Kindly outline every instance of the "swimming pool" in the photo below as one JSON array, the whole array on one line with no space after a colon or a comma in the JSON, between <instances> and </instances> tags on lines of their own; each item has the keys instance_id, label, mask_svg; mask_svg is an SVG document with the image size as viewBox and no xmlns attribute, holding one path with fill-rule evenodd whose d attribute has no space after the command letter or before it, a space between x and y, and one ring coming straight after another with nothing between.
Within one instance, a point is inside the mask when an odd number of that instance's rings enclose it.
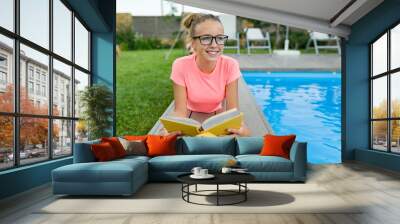
<instances>
[{"instance_id":1,"label":"swimming pool","mask_svg":"<svg viewBox=\"0 0 400 224\"><path fill-rule=\"evenodd\" d=\"M244 79L255 97L257 102L276 135L296 134L296 141L306 141L308 144L308 161L315 164L328 163L341 163L341 74L334 72L266 72L242 71Z\"/></svg>"}]
</instances>

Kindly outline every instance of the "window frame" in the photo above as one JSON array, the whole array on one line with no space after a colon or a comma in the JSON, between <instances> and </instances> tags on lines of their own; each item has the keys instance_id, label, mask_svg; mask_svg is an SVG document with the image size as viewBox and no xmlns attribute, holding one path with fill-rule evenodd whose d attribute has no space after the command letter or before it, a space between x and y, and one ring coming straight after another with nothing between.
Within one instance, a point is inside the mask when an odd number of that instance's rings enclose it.
<instances>
[{"instance_id":1,"label":"window frame","mask_svg":"<svg viewBox=\"0 0 400 224\"><path fill-rule=\"evenodd\" d=\"M0 168L0 172L21 167L63 158L73 156L75 139L75 124L80 118L74 116L75 107L71 107L71 115L59 116L53 115L53 58L71 67L71 80L72 106L75 102L75 91L74 87L75 77L75 68L89 76L88 86L92 86L92 73L91 69L92 61L91 53L92 45L91 41L92 35L92 31L80 16L72 8L65 0L59 0L71 13L70 24L71 22L71 58L68 59L54 52L53 26L54 22L53 11L53 0L48 0L49 6L49 47L48 49L27 39L20 35L20 0L13 0L14 19L14 30L12 31L0 26L0 34L13 40L12 69L14 81L14 108L13 112L0 112L0 116L11 116L13 119L13 149L14 157L13 166L10 167ZM25 117L28 118L43 118L47 119L48 125L48 130L47 143L53 143L53 121L60 120L71 121L71 154L54 157L54 149L53 144L48 144L47 148L48 152L48 157L38 162L27 163L21 164L20 157L20 129L20 119ZM47 93L45 93L48 98L48 106L49 110L46 115L20 113L20 87L21 83L20 76L21 65L20 46L22 44L48 56L49 61L48 68L46 89ZM76 17L88 32L88 70L75 63L75 27L74 23ZM33 79L30 79L30 66L27 62L26 75L26 82L33 81L34 85L38 83L42 84L41 75L43 71L40 72L38 82L36 82L36 69L34 66L33 75ZM43 96L41 94L37 96Z\"/></svg>"},{"instance_id":2,"label":"window frame","mask_svg":"<svg viewBox=\"0 0 400 224\"><path fill-rule=\"evenodd\" d=\"M385 29L385 31L380 34L368 44L369 50L369 113L369 150L377 151L382 152L399 155L400 152L396 152L392 151L392 138L391 134L392 130L392 121L396 121L400 120L400 117L392 117L392 105L391 93L392 89L391 82L392 76L399 72L400 72L400 67L391 69L391 50L392 52L391 43L391 30L397 26L400 25L400 21L398 21L389 27ZM387 102L386 109L387 111L386 118L373 118L373 95L374 91L373 85L373 81L377 79L382 77L386 77L387 95ZM386 34L387 36L387 64L386 71L382 73L374 75L373 72L373 44L378 40ZM378 121L387 121L386 127L387 125L386 151L381 150L374 148L374 143L373 122Z\"/></svg>"}]
</instances>

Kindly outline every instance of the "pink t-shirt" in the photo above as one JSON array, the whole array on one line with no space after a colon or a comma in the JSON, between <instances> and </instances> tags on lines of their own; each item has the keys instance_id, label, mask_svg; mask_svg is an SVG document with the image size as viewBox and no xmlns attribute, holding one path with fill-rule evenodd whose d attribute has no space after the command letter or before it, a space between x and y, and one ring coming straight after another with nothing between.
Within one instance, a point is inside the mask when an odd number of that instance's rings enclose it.
<instances>
[{"instance_id":1,"label":"pink t-shirt","mask_svg":"<svg viewBox=\"0 0 400 224\"><path fill-rule=\"evenodd\" d=\"M222 101L224 100L225 96L226 85L233 81L237 80L241 75L241 74L238 62L234 59L230 57L222 55L218 57L216 66L213 72L209 74L203 73L197 66L194 53L191 55L182 57L175 60L172 67L171 78L178 85L186 87L187 93L187 109L198 112L209 113L216 111L222 108Z\"/></svg>"}]
</instances>

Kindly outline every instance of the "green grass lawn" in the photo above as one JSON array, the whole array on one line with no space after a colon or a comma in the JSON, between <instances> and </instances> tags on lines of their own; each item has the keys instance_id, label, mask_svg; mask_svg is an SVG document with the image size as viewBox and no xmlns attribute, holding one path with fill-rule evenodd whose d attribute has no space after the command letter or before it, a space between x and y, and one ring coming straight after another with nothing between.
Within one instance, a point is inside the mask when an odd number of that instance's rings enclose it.
<instances>
[{"instance_id":1,"label":"green grass lawn","mask_svg":"<svg viewBox=\"0 0 400 224\"><path fill-rule=\"evenodd\" d=\"M173 95L172 84L169 78L172 64L175 58L185 55L182 50L177 50L173 51L168 60L164 61L164 56L167 50L146 50L144 51L130 51L122 52L117 60L117 92L116 96L117 100L117 135L134 134L136 135L145 134L151 129L173 99Z\"/></svg>"}]
</instances>

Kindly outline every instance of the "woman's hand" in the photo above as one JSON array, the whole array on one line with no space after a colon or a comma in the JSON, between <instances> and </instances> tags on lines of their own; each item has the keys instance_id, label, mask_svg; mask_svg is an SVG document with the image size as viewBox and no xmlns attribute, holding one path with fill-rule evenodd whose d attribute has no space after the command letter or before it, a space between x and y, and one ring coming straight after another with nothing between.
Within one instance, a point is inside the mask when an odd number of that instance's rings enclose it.
<instances>
[{"instance_id":1,"label":"woman's hand","mask_svg":"<svg viewBox=\"0 0 400 224\"><path fill-rule=\"evenodd\" d=\"M244 122L242 122L242 124L240 128L238 129L233 129L231 128L227 130L229 132L233 134L233 135L242 136L250 136L251 134L251 133L250 129L246 126Z\"/></svg>"}]
</instances>

